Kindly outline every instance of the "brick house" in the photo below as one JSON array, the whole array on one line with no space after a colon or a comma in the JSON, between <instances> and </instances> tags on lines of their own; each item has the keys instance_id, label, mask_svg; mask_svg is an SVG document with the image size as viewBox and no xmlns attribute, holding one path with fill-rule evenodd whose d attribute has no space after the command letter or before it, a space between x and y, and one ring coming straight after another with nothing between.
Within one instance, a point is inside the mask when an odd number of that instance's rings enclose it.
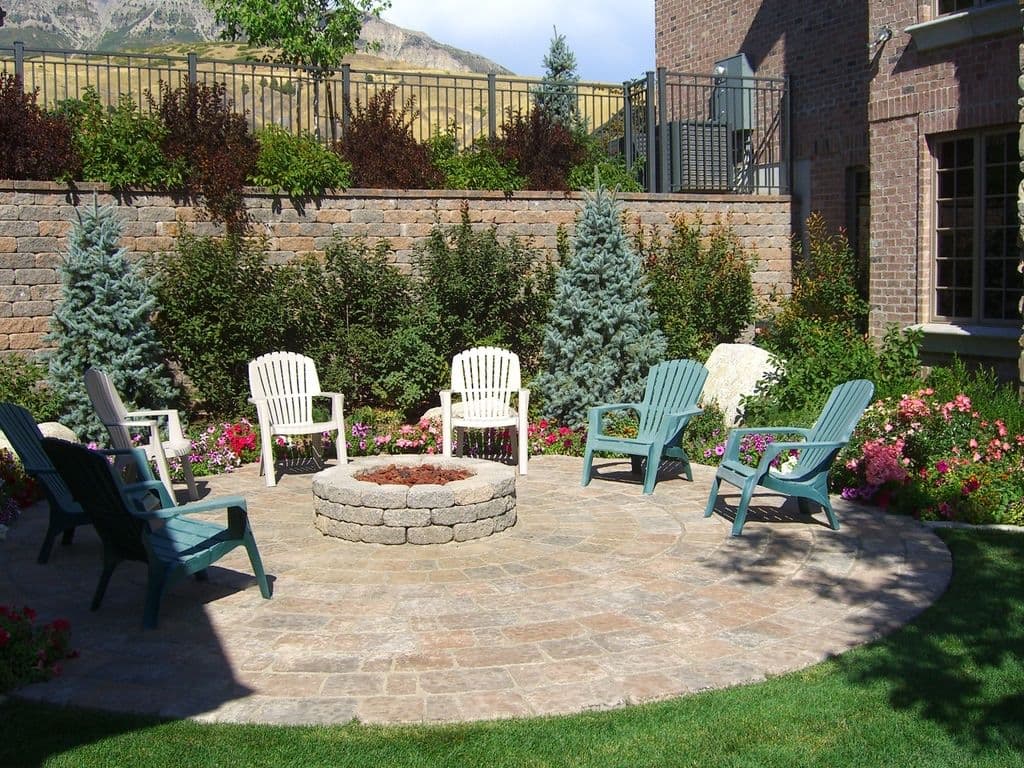
<instances>
[{"instance_id":1,"label":"brick house","mask_svg":"<svg viewBox=\"0 0 1024 768\"><path fill-rule=\"evenodd\" d=\"M1016 205L1019 178L1017 78L1022 69L1021 18L1017 0L865 0L861 2L807 2L803 0L655 0L656 64L670 71L712 72L717 62L742 52L757 76L790 77L793 220L796 233L810 211L820 211L833 226L845 226L852 244L869 264L870 330L877 335L891 322L924 328L926 358L954 352L994 364L1008 377L1016 376L1022 285Z\"/></svg>"}]
</instances>

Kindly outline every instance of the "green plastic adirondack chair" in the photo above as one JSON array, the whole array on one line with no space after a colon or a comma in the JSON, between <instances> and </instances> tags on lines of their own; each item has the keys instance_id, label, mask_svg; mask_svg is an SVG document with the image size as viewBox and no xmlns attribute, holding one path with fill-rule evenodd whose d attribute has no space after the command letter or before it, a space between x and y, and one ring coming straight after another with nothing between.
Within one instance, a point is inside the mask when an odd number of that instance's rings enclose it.
<instances>
[{"instance_id":1,"label":"green plastic adirondack chair","mask_svg":"<svg viewBox=\"0 0 1024 768\"><path fill-rule=\"evenodd\" d=\"M92 610L98 610L114 568L125 559L148 563L148 575L143 622L145 628L156 628L162 594L173 581L190 574L205 578L205 569L236 547L245 546L263 598L270 598L271 591L248 520L246 502L241 496L227 496L175 506L164 483L153 479L144 452L140 449L94 452L84 446L51 438L42 438L42 448L65 481L73 496L92 519L103 545L103 569L91 605ZM127 486L121 483L110 466L107 456L134 456L141 481ZM193 518L189 514L227 509L228 523L227 527ZM139 492L148 492L159 500L158 508L148 509Z\"/></svg>"},{"instance_id":2,"label":"green plastic adirondack chair","mask_svg":"<svg viewBox=\"0 0 1024 768\"><path fill-rule=\"evenodd\" d=\"M833 529L838 530L840 526L830 503L828 491L828 473L835 456L847 444L860 417L872 398L875 386L868 380L854 380L835 387L813 427L809 429L791 427L734 429L729 433L723 457L711 489L704 516L712 516L722 481L741 488L741 497L735 513L732 535L739 536L745 522L750 499L758 485L782 495L797 497L801 512L809 513L807 500L813 500L822 506ZM740 441L744 435L751 433L793 435L803 435L802 442L771 442L756 467L743 464L739 458ZM787 456L791 450L800 451L795 465L784 470L774 469L770 464L777 456Z\"/></svg>"},{"instance_id":3,"label":"green plastic adirondack chair","mask_svg":"<svg viewBox=\"0 0 1024 768\"><path fill-rule=\"evenodd\" d=\"M593 455L595 451L606 451L630 455L633 473L640 473L642 461L646 459L643 494L651 494L654 489L660 462L664 457L681 461L687 479L692 481L692 472L688 456L679 444L681 436L692 417L703 411L696 405L708 374L707 369L699 362L691 360L670 360L655 365L649 371L643 403L618 403L589 408L589 425L581 486L587 486L591 480ZM605 414L617 410L633 410L640 416L637 438L620 437L604 434L602 421Z\"/></svg>"},{"instance_id":4,"label":"green plastic adirondack chair","mask_svg":"<svg viewBox=\"0 0 1024 768\"><path fill-rule=\"evenodd\" d=\"M50 508L48 527L36 561L41 564L48 562L56 536L63 532L62 545L71 545L75 528L80 525L91 524L91 519L73 498L67 486L43 450L41 443L43 436L29 411L18 405L4 402L0 404L0 427L17 454L26 473L35 479L42 487Z\"/></svg>"}]
</instances>

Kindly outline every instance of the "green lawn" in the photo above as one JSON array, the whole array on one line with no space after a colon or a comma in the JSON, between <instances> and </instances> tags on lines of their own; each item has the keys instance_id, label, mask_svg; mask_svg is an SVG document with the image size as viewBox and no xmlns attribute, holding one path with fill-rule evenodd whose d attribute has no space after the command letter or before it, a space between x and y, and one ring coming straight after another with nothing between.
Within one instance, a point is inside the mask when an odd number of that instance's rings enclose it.
<instances>
[{"instance_id":1,"label":"green lawn","mask_svg":"<svg viewBox=\"0 0 1024 768\"><path fill-rule=\"evenodd\" d=\"M73 766L80 768L123 766L512 766L780 766L1008 767L1024 765L1024 534L954 530L940 532L953 553L955 574L949 591L916 621L885 640L799 672L759 684L622 710L565 717L442 727L258 727L166 722L10 702L0 708L0 766Z\"/></svg>"}]
</instances>

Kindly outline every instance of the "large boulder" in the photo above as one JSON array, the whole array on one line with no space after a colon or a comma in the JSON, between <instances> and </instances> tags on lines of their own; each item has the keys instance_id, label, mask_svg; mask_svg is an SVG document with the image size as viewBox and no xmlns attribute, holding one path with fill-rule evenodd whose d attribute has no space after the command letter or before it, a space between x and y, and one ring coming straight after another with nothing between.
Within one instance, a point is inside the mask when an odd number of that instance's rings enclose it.
<instances>
[{"instance_id":1,"label":"large boulder","mask_svg":"<svg viewBox=\"0 0 1024 768\"><path fill-rule=\"evenodd\" d=\"M737 424L740 414L740 401L742 396L753 394L758 383L768 373L777 370L770 360L770 353L763 349L749 344L720 344L714 348L705 364L709 372L703 391L701 400L706 406L715 402L724 413L726 426L731 428Z\"/></svg>"},{"instance_id":2,"label":"large boulder","mask_svg":"<svg viewBox=\"0 0 1024 768\"><path fill-rule=\"evenodd\" d=\"M38 425L41 433L47 437L54 437L73 442L78 442L78 437L71 429L57 422L45 422ZM0 450L5 449L15 455L15 451L7 438L0 430Z\"/></svg>"}]
</instances>

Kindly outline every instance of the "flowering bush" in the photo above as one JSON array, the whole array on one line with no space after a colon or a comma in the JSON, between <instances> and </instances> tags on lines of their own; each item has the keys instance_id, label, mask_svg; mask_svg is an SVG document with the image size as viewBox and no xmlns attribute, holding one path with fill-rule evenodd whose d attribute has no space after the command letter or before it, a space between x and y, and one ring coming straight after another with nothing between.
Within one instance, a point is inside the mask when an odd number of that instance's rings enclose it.
<instances>
[{"instance_id":1,"label":"flowering bush","mask_svg":"<svg viewBox=\"0 0 1024 768\"><path fill-rule=\"evenodd\" d=\"M9 526L19 517L21 509L31 505L41 497L40 491L34 479L26 475L21 465L9 450L4 449L0 451L0 526Z\"/></svg>"},{"instance_id":2,"label":"flowering bush","mask_svg":"<svg viewBox=\"0 0 1024 768\"><path fill-rule=\"evenodd\" d=\"M877 401L867 409L849 446L844 451L832 480L845 498L858 499L928 519L947 519L978 523L1024 523L1024 435L1010 436L1003 420L982 419L967 395L960 393L949 399L938 398L930 387L912 393Z\"/></svg>"},{"instance_id":3,"label":"flowering bush","mask_svg":"<svg viewBox=\"0 0 1024 768\"><path fill-rule=\"evenodd\" d=\"M260 450L258 434L253 425L247 420L243 418L235 422L211 424L206 427L190 431L189 435L192 442L191 452L189 458L193 474L197 477L230 472L245 464L259 460ZM174 480L183 480L180 458L169 458L168 461ZM140 445L143 436L133 436L133 442Z\"/></svg>"},{"instance_id":4,"label":"flowering bush","mask_svg":"<svg viewBox=\"0 0 1024 768\"><path fill-rule=\"evenodd\" d=\"M534 455L557 454L575 456L582 456L585 447L587 430L582 427L575 429L562 425L558 425L545 419L528 425L529 454Z\"/></svg>"},{"instance_id":5,"label":"flowering bush","mask_svg":"<svg viewBox=\"0 0 1024 768\"><path fill-rule=\"evenodd\" d=\"M61 673L60 661L77 657L78 653L70 648L70 624L64 619L57 619L41 626L34 626L36 615L32 609L26 606L19 611L5 605L0 605L0 692L5 692L28 683L47 680Z\"/></svg>"}]
</instances>

